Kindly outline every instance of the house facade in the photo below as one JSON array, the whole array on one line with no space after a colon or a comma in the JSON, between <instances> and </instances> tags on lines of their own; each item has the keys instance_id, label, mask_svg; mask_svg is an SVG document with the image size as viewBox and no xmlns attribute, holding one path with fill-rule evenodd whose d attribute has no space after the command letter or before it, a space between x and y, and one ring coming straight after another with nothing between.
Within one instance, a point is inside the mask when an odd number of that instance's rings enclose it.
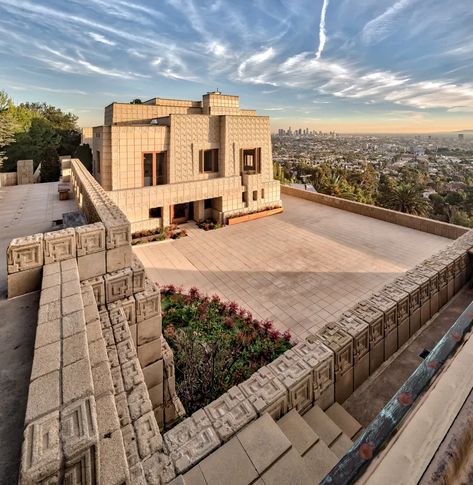
<instances>
[{"instance_id":1,"label":"house facade","mask_svg":"<svg viewBox=\"0 0 473 485\"><path fill-rule=\"evenodd\" d=\"M201 101L193 101L153 98L141 104L113 103L105 108L104 125L93 128L92 146L94 175L112 199L124 211L131 223L133 231L182 223L191 220L199 221L210 219L220 223L233 215L262 210L281 205L279 181L273 179L272 155L269 117L256 115L256 111L240 109L239 97L213 92L203 96Z\"/></svg>"}]
</instances>

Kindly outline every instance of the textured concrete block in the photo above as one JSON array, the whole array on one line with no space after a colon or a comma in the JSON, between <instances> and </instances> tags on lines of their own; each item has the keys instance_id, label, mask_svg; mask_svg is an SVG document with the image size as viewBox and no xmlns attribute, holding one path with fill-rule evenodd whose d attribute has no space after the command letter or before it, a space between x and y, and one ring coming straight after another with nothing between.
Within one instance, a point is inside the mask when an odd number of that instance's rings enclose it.
<instances>
[{"instance_id":1,"label":"textured concrete block","mask_svg":"<svg viewBox=\"0 0 473 485\"><path fill-rule=\"evenodd\" d=\"M142 369L144 380L149 390L154 387L163 382L163 360L159 358L159 360L147 366Z\"/></svg>"},{"instance_id":2,"label":"textured concrete block","mask_svg":"<svg viewBox=\"0 0 473 485\"><path fill-rule=\"evenodd\" d=\"M133 343L130 338L117 344L117 349L119 361L122 366L127 362L128 362L136 357L136 351Z\"/></svg>"},{"instance_id":3,"label":"textured concrete block","mask_svg":"<svg viewBox=\"0 0 473 485\"><path fill-rule=\"evenodd\" d=\"M205 412L201 409L188 418L178 424L164 435L164 441L170 456L174 463L175 467L177 473L182 473L190 469L196 463L216 449L220 444L220 440L208 417Z\"/></svg>"},{"instance_id":4,"label":"textured concrete block","mask_svg":"<svg viewBox=\"0 0 473 485\"><path fill-rule=\"evenodd\" d=\"M163 382L152 388L148 388L148 391L153 410L157 407L162 407L164 403L164 397Z\"/></svg>"},{"instance_id":5,"label":"textured concrete block","mask_svg":"<svg viewBox=\"0 0 473 485\"><path fill-rule=\"evenodd\" d=\"M268 365L269 369L275 374L288 390L289 401L288 406L289 409L296 408L301 414L311 406L313 402L314 385L313 378L313 371L304 361L300 355L290 350L289 350Z\"/></svg>"},{"instance_id":6,"label":"textured concrete block","mask_svg":"<svg viewBox=\"0 0 473 485\"><path fill-rule=\"evenodd\" d=\"M145 320L140 321L137 325L137 342L138 346L145 344L161 337L162 329L162 320L161 315L156 315Z\"/></svg>"},{"instance_id":7,"label":"textured concrete block","mask_svg":"<svg viewBox=\"0 0 473 485\"><path fill-rule=\"evenodd\" d=\"M83 281L95 277L103 275L106 273L105 255L104 251L77 257L77 262L79 273L80 280Z\"/></svg>"},{"instance_id":8,"label":"textured concrete block","mask_svg":"<svg viewBox=\"0 0 473 485\"><path fill-rule=\"evenodd\" d=\"M67 338L63 339L63 365L67 366L83 359L89 360L88 345L87 341L86 332L82 331L71 336Z\"/></svg>"},{"instance_id":9,"label":"textured concrete block","mask_svg":"<svg viewBox=\"0 0 473 485\"><path fill-rule=\"evenodd\" d=\"M12 298L26 294L41 289L42 273L42 268L34 268L32 269L24 270L16 273L8 274L7 278L8 292L8 298Z\"/></svg>"},{"instance_id":10,"label":"textured concrete block","mask_svg":"<svg viewBox=\"0 0 473 485\"><path fill-rule=\"evenodd\" d=\"M43 234L34 234L34 235L23 237L13 239L10 243L7 250L7 272L10 274L35 268L39 268L43 266L44 257L43 242Z\"/></svg>"},{"instance_id":11,"label":"textured concrete block","mask_svg":"<svg viewBox=\"0 0 473 485\"><path fill-rule=\"evenodd\" d=\"M117 248L111 249L107 249L106 254L106 266L107 272L114 272L123 269L131 267L131 246L123 246Z\"/></svg>"},{"instance_id":12,"label":"textured concrete block","mask_svg":"<svg viewBox=\"0 0 473 485\"><path fill-rule=\"evenodd\" d=\"M36 336L35 341L35 349L39 349L39 348L52 343L60 341L61 335L61 319L54 319L41 324L37 326Z\"/></svg>"},{"instance_id":13,"label":"textured concrete block","mask_svg":"<svg viewBox=\"0 0 473 485\"><path fill-rule=\"evenodd\" d=\"M114 431L120 429L120 425L115 404L115 400L112 394L105 394L95 400L97 417L97 422L99 437L101 440Z\"/></svg>"},{"instance_id":14,"label":"textured concrete block","mask_svg":"<svg viewBox=\"0 0 473 485\"><path fill-rule=\"evenodd\" d=\"M160 291L153 283L146 279L145 286L145 291L135 294L136 306L136 322L140 324L140 322L161 314L161 302Z\"/></svg>"},{"instance_id":15,"label":"textured concrete block","mask_svg":"<svg viewBox=\"0 0 473 485\"><path fill-rule=\"evenodd\" d=\"M104 460L100 460L99 477L99 483L114 485L120 485L124 483L128 483L129 474L121 430L116 430L109 436L100 440L99 446L101 455L108 458Z\"/></svg>"},{"instance_id":16,"label":"textured concrete block","mask_svg":"<svg viewBox=\"0 0 473 485\"><path fill-rule=\"evenodd\" d=\"M133 293L137 293L145 290L145 272L144 267L139 258L132 252L132 260L131 265L133 273Z\"/></svg>"},{"instance_id":17,"label":"textured concrete block","mask_svg":"<svg viewBox=\"0 0 473 485\"><path fill-rule=\"evenodd\" d=\"M97 276L99 277L92 278L86 281L91 285L93 291L95 300L97 305L105 305L106 300L105 291L105 284L103 276Z\"/></svg>"},{"instance_id":18,"label":"textured concrete block","mask_svg":"<svg viewBox=\"0 0 473 485\"><path fill-rule=\"evenodd\" d=\"M135 421L139 418L147 413L152 411L152 406L149 397L148 391L144 383L134 387L130 393L129 392L128 401L131 420Z\"/></svg>"},{"instance_id":19,"label":"textured concrete block","mask_svg":"<svg viewBox=\"0 0 473 485\"><path fill-rule=\"evenodd\" d=\"M123 440L125 453L127 461L129 468L137 465L141 465L140 457L138 452L137 441L135 431L132 424L128 424L121 429Z\"/></svg>"},{"instance_id":20,"label":"textured concrete block","mask_svg":"<svg viewBox=\"0 0 473 485\"><path fill-rule=\"evenodd\" d=\"M142 345L138 347L137 351L139 360L142 367L143 368L149 365L158 360L162 358L161 347L161 339L157 339L153 341Z\"/></svg>"},{"instance_id":21,"label":"textured concrete block","mask_svg":"<svg viewBox=\"0 0 473 485\"><path fill-rule=\"evenodd\" d=\"M25 424L27 424L41 416L52 412L58 409L61 403L59 375L59 371L53 371L36 379L30 383L25 420Z\"/></svg>"},{"instance_id":22,"label":"textured concrete block","mask_svg":"<svg viewBox=\"0 0 473 485\"><path fill-rule=\"evenodd\" d=\"M125 392L115 395L115 402L117 413L118 418L120 423L120 427L123 428L131 423L131 418L129 413L127 396Z\"/></svg>"},{"instance_id":23,"label":"textured concrete block","mask_svg":"<svg viewBox=\"0 0 473 485\"><path fill-rule=\"evenodd\" d=\"M130 392L132 389L140 384L144 383L144 378L139 361L136 356L123 364L121 368L125 391Z\"/></svg>"},{"instance_id":24,"label":"textured concrete block","mask_svg":"<svg viewBox=\"0 0 473 485\"><path fill-rule=\"evenodd\" d=\"M153 454L144 460L142 464L144 474L148 483L168 483L172 481L176 475L175 472L173 462L167 454L159 452Z\"/></svg>"},{"instance_id":25,"label":"textured concrete block","mask_svg":"<svg viewBox=\"0 0 473 485\"><path fill-rule=\"evenodd\" d=\"M149 412L143 415L136 420L133 425L134 427L137 440L138 449L141 459L144 459L152 454L161 450L163 443L161 435L153 413L151 410Z\"/></svg>"},{"instance_id":26,"label":"textured concrete block","mask_svg":"<svg viewBox=\"0 0 473 485\"><path fill-rule=\"evenodd\" d=\"M93 394L94 390L89 360L87 359L83 359L63 368L62 379L63 403L67 404L75 400L89 396Z\"/></svg>"},{"instance_id":27,"label":"textured concrete block","mask_svg":"<svg viewBox=\"0 0 473 485\"><path fill-rule=\"evenodd\" d=\"M32 381L44 375L54 371L59 371L61 363L61 346L59 341L47 345L35 350L30 378Z\"/></svg>"},{"instance_id":28,"label":"textured concrete block","mask_svg":"<svg viewBox=\"0 0 473 485\"><path fill-rule=\"evenodd\" d=\"M49 483L49 478L52 483L56 483L54 480L60 470L61 458L62 453L59 432L60 434L59 412L55 411L30 423L25 429L22 450L20 477L20 483Z\"/></svg>"},{"instance_id":29,"label":"textured concrete block","mask_svg":"<svg viewBox=\"0 0 473 485\"><path fill-rule=\"evenodd\" d=\"M44 260L45 264L51 263L74 258L76 257L76 247L75 230L72 228L68 228L57 231L45 233L44 236Z\"/></svg>"},{"instance_id":30,"label":"textured concrete block","mask_svg":"<svg viewBox=\"0 0 473 485\"><path fill-rule=\"evenodd\" d=\"M75 228L76 233L77 251L77 257L105 251L105 228L103 224L99 222L100 223L89 224Z\"/></svg>"},{"instance_id":31,"label":"textured concrete block","mask_svg":"<svg viewBox=\"0 0 473 485\"><path fill-rule=\"evenodd\" d=\"M128 269L122 269L106 275L104 277L106 292L106 299L107 303L111 303L118 300L131 296L132 292L132 274L131 269L127 268Z\"/></svg>"},{"instance_id":32,"label":"textured concrete block","mask_svg":"<svg viewBox=\"0 0 473 485\"><path fill-rule=\"evenodd\" d=\"M260 416L266 412L271 415L274 419L277 419L286 413L288 409L288 400L289 402L288 392L283 383L266 367L262 367L247 380L242 383L238 386L243 393L249 400Z\"/></svg>"},{"instance_id":33,"label":"textured concrete block","mask_svg":"<svg viewBox=\"0 0 473 485\"><path fill-rule=\"evenodd\" d=\"M229 391L205 407L204 409L217 433L222 441L226 441L234 435L238 431L250 422L258 417L256 412L249 400L241 391L238 387L232 387Z\"/></svg>"}]
</instances>

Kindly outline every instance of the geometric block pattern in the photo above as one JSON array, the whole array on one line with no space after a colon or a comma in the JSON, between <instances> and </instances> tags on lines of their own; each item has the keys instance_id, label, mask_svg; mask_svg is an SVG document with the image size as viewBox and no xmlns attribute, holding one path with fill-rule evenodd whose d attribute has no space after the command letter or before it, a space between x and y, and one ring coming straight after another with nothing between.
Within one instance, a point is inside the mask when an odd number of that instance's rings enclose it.
<instances>
[{"instance_id":1,"label":"geometric block pattern","mask_svg":"<svg viewBox=\"0 0 473 485\"><path fill-rule=\"evenodd\" d=\"M268 368L277 376L287 389L289 398L288 409L294 408L300 413L302 413L311 407L313 401L314 385L312 369L304 361L300 355L291 349L287 351L274 361L268 364Z\"/></svg>"},{"instance_id":2,"label":"geometric block pattern","mask_svg":"<svg viewBox=\"0 0 473 485\"><path fill-rule=\"evenodd\" d=\"M348 311L343 313L337 321L338 325L353 338L353 363L356 364L364 355L368 354L370 347L369 339L370 335L370 328L368 324L360 318L356 316L355 312ZM382 327L382 315L380 322Z\"/></svg>"},{"instance_id":3,"label":"geometric block pattern","mask_svg":"<svg viewBox=\"0 0 473 485\"><path fill-rule=\"evenodd\" d=\"M351 335L344 331L340 326L333 324L327 324L317 333L317 337L334 352L335 366L335 375L342 375L352 367L353 367L353 341ZM360 351L363 345L360 342Z\"/></svg>"},{"instance_id":4,"label":"geometric block pattern","mask_svg":"<svg viewBox=\"0 0 473 485\"><path fill-rule=\"evenodd\" d=\"M145 287L144 291L135 294L136 306L136 322L138 323L148 319L156 315L161 315L161 303L160 290L150 281L146 278L145 283Z\"/></svg>"},{"instance_id":5,"label":"geometric block pattern","mask_svg":"<svg viewBox=\"0 0 473 485\"><path fill-rule=\"evenodd\" d=\"M43 262L44 258L43 253L43 234L34 234L34 235L23 237L13 239L10 243L7 250L7 266L8 274L10 274L29 269L36 268L43 266Z\"/></svg>"},{"instance_id":6,"label":"geometric block pattern","mask_svg":"<svg viewBox=\"0 0 473 485\"><path fill-rule=\"evenodd\" d=\"M105 229L103 223L95 223L78 227L75 229L76 233L77 247L77 256L81 256L98 252L105 250Z\"/></svg>"},{"instance_id":7,"label":"geometric block pattern","mask_svg":"<svg viewBox=\"0 0 473 485\"><path fill-rule=\"evenodd\" d=\"M238 386L243 393L249 400L260 416L267 411L274 419L277 419L286 413L288 409L288 393L284 385L274 374L268 367L262 367L245 381Z\"/></svg>"},{"instance_id":8,"label":"geometric block pattern","mask_svg":"<svg viewBox=\"0 0 473 485\"><path fill-rule=\"evenodd\" d=\"M169 454L174 463L177 473L183 473L193 466L197 462L209 454L220 445L220 440L207 415L203 409L200 409L190 417L178 424L164 435L164 441Z\"/></svg>"},{"instance_id":9,"label":"geometric block pattern","mask_svg":"<svg viewBox=\"0 0 473 485\"><path fill-rule=\"evenodd\" d=\"M76 258L76 239L75 230L72 228L65 229L53 232L48 232L44 234L44 260L45 264L51 263L68 259Z\"/></svg>"},{"instance_id":10,"label":"geometric block pattern","mask_svg":"<svg viewBox=\"0 0 473 485\"><path fill-rule=\"evenodd\" d=\"M256 411L246 397L237 386L232 388L204 408L204 409L219 437L224 441L226 441L244 426L257 417Z\"/></svg>"},{"instance_id":11,"label":"geometric block pattern","mask_svg":"<svg viewBox=\"0 0 473 485\"><path fill-rule=\"evenodd\" d=\"M131 296L132 292L132 274L131 269L127 268L104 275L106 294L106 299L107 303L109 303Z\"/></svg>"}]
</instances>

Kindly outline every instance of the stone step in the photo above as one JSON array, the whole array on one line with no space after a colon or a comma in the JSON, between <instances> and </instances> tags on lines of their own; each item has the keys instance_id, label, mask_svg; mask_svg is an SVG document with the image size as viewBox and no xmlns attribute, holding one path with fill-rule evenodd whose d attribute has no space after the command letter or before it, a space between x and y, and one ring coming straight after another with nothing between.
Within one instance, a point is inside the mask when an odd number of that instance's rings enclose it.
<instances>
[{"instance_id":1,"label":"stone step","mask_svg":"<svg viewBox=\"0 0 473 485\"><path fill-rule=\"evenodd\" d=\"M317 406L314 406L302 416L305 421L327 446L331 446L343 432L341 428Z\"/></svg>"},{"instance_id":2,"label":"stone step","mask_svg":"<svg viewBox=\"0 0 473 485\"><path fill-rule=\"evenodd\" d=\"M311 479L311 483L318 484L330 471L338 462L339 460L338 456L320 439L315 445L313 445L303 457L305 468Z\"/></svg>"},{"instance_id":3,"label":"stone step","mask_svg":"<svg viewBox=\"0 0 473 485\"><path fill-rule=\"evenodd\" d=\"M331 444L330 449L340 460L351 447L353 443L351 439L344 433L343 433Z\"/></svg>"},{"instance_id":4,"label":"stone step","mask_svg":"<svg viewBox=\"0 0 473 485\"><path fill-rule=\"evenodd\" d=\"M362 428L361 424L354 418L336 401L332 406L325 411L327 415L343 432L346 435L352 440L355 436Z\"/></svg>"},{"instance_id":5,"label":"stone step","mask_svg":"<svg viewBox=\"0 0 473 485\"><path fill-rule=\"evenodd\" d=\"M294 408L276 423L292 444L292 445L302 458L315 443L319 441L319 437Z\"/></svg>"}]
</instances>

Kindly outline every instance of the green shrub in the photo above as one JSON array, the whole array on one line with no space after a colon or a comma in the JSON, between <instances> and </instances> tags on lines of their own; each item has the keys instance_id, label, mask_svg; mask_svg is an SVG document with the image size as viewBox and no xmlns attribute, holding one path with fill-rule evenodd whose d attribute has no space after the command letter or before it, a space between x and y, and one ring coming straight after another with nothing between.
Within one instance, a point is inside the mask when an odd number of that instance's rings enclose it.
<instances>
[{"instance_id":1,"label":"green shrub","mask_svg":"<svg viewBox=\"0 0 473 485\"><path fill-rule=\"evenodd\" d=\"M162 288L163 333L174 353L177 392L188 414L192 413L210 403L232 387L242 382L261 367L269 363L293 346L289 332L282 334L274 328L271 321L262 322L253 318L250 312L240 308L236 303L223 303L217 295L210 297L201 295L197 289L193 288L187 294L171 285Z\"/></svg>"}]
</instances>

